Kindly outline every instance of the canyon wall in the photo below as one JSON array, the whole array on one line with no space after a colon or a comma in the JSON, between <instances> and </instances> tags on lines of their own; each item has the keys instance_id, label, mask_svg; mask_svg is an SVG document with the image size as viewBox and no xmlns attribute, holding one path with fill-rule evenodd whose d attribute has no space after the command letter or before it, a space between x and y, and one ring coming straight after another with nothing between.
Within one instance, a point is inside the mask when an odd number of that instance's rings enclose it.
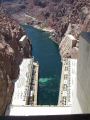
<instances>
[{"instance_id":1,"label":"canyon wall","mask_svg":"<svg viewBox=\"0 0 90 120\"><path fill-rule=\"evenodd\" d=\"M69 25L70 24L72 24L72 31L70 31L75 38L78 38L81 31L90 31L90 0L22 0L18 0L15 2L15 0L14 1L14 2L5 2L3 6L6 11L13 15L22 14L22 20L24 15L23 13L26 13L31 16L35 17L38 21L42 21L42 22L46 27L49 26L54 29L55 29L56 33L53 37L56 42L60 43L66 32ZM33 24L34 22L34 21L30 19L28 22ZM40 22L35 22L35 24L39 24L40 26ZM23 6L25 7L22 7Z\"/></svg>"},{"instance_id":2,"label":"canyon wall","mask_svg":"<svg viewBox=\"0 0 90 120\"><path fill-rule=\"evenodd\" d=\"M10 103L12 95L14 88L14 83L13 81L18 78L19 72L19 66L22 61L23 58L31 57L31 45L28 40L27 41L27 42L26 46L23 47L19 42L20 38L25 34L23 30L18 23L5 14L0 12L0 115L3 115L8 104ZM26 48L30 48L27 50L26 49ZM27 39L29 38L25 38ZM27 52L27 55L26 53Z\"/></svg>"}]
</instances>

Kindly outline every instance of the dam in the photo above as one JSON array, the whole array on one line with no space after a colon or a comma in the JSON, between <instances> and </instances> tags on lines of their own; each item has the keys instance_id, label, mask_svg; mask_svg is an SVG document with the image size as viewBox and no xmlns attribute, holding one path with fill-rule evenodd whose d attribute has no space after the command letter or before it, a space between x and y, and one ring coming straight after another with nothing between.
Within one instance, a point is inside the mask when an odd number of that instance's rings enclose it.
<instances>
[{"instance_id":1,"label":"dam","mask_svg":"<svg viewBox=\"0 0 90 120\"><path fill-rule=\"evenodd\" d=\"M32 56L34 56L35 61L38 61L39 63L39 78L38 93L37 104L40 105L57 105L58 101L59 92L59 88L61 75L61 71L62 67L61 58L59 52L59 46L50 39L49 36L50 36L49 33L47 33L43 31L37 29L27 25L23 25L23 27L26 32L27 36L31 39L32 47Z\"/></svg>"}]
</instances>

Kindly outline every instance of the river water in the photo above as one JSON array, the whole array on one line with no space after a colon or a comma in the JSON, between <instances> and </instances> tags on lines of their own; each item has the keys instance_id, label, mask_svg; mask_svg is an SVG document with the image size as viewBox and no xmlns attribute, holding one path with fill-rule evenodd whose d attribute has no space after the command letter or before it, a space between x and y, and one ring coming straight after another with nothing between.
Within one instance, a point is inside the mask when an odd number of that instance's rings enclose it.
<instances>
[{"instance_id":1,"label":"river water","mask_svg":"<svg viewBox=\"0 0 90 120\"><path fill-rule=\"evenodd\" d=\"M32 56L34 56L34 59L39 62L40 67L39 76L39 81L38 98L38 105L57 105L59 93L59 89L61 73L61 69L62 65L60 61L61 61L61 59L59 53L59 46L55 43L49 38L49 33L44 32L40 30L38 30L30 26L26 26L25 24L24 28L26 32L32 43Z\"/></svg>"}]
</instances>

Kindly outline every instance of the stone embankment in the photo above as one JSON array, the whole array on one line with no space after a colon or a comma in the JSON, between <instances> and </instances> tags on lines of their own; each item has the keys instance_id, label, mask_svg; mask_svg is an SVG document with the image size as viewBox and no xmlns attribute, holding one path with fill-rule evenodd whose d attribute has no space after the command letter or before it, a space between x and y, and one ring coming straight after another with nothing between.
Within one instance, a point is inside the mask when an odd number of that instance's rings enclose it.
<instances>
[{"instance_id":1,"label":"stone embankment","mask_svg":"<svg viewBox=\"0 0 90 120\"><path fill-rule=\"evenodd\" d=\"M27 41L25 46L23 47L21 43L19 41L23 35L25 35L24 31L23 30L18 24L18 23L3 13L0 12L0 115L3 115L7 106L10 102L14 88L13 80L17 78L19 74L19 65L24 57L26 58L31 56L31 47L30 43L26 37L26 39Z\"/></svg>"}]
</instances>

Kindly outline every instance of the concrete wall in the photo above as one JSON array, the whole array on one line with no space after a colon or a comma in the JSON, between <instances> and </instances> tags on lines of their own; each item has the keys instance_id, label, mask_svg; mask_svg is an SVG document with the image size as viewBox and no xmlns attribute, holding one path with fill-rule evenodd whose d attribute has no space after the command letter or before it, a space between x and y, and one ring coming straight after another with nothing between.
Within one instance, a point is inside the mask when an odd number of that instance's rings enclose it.
<instances>
[{"instance_id":1,"label":"concrete wall","mask_svg":"<svg viewBox=\"0 0 90 120\"><path fill-rule=\"evenodd\" d=\"M84 33L80 36L79 51L79 57L77 67L77 80L75 81L74 88L75 90L73 94L74 94L73 101L72 113L90 113L90 42L88 41L90 39L90 35L88 40L87 38L88 37L87 34L89 33Z\"/></svg>"},{"instance_id":2,"label":"concrete wall","mask_svg":"<svg viewBox=\"0 0 90 120\"><path fill-rule=\"evenodd\" d=\"M77 76L78 76L77 79L78 79L77 86L78 94L78 98L80 102L80 107L81 105L82 112L86 113L89 112L90 114L90 44L86 39L88 38L84 38L83 36L81 37L80 38L80 55L78 63Z\"/></svg>"}]
</instances>

